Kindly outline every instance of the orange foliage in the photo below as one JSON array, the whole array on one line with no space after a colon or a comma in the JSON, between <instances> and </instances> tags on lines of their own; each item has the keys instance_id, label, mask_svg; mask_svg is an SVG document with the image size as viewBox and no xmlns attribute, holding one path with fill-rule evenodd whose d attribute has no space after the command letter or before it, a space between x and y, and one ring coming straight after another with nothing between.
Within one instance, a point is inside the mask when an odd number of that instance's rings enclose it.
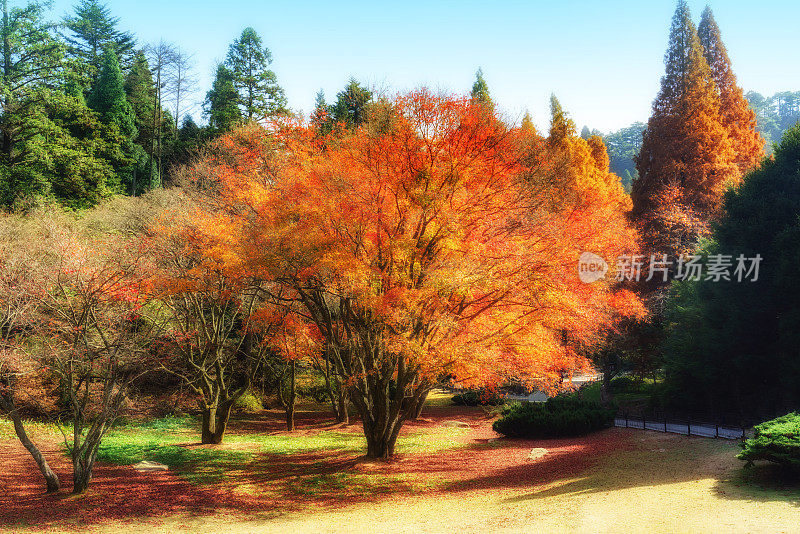
<instances>
[{"instance_id":1,"label":"orange foliage","mask_svg":"<svg viewBox=\"0 0 800 534\"><path fill-rule=\"evenodd\" d=\"M350 134L320 140L313 129L301 124L276 124L274 142L258 127L248 126L218 140L211 157L195 168L199 180L213 179L226 216L216 221L234 255L217 257L289 292L300 307L297 314L314 327L326 344L342 348L342 364L356 381L364 378L366 361L377 370L392 364L394 377L404 376L412 384L450 373L467 383L495 382L511 377L534 377L545 385L558 383L562 372L584 367L585 361L562 343L562 331L568 331L572 340L585 341L612 325L620 313L640 313L632 294L614 294L608 283L582 284L577 277L578 256L587 250L605 257L612 266L617 255L633 250L634 236L623 217L630 204L616 177L608 172L608 160L599 138L587 143L565 127L559 138L545 141L530 130L511 129L468 99L438 97L423 89L394 99L381 116ZM351 360L361 353L359 366Z\"/></svg>"}]
</instances>

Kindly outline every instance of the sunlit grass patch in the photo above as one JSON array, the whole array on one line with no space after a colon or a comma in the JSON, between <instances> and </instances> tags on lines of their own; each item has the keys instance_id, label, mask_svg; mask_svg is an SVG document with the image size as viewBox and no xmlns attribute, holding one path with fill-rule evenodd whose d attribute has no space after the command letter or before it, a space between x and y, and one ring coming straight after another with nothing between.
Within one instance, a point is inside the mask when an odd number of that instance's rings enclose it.
<instances>
[{"instance_id":1,"label":"sunlit grass patch","mask_svg":"<svg viewBox=\"0 0 800 534\"><path fill-rule=\"evenodd\" d=\"M346 472L338 472L296 477L286 483L287 490L295 494L313 497L340 496L344 495L362 497L385 495L397 492L422 492L432 488L436 485L428 480L424 482L415 477L404 475L358 474Z\"/></svg>"},{"instance_id":2,"label":"sunlit grass patch","mask_svg":"<svg viewBox=\"0 0 800 534\"><path fill-rule=\"evenodd\" d=\"M34 439L38 436L51 436L56 435L60 437L61 435L55 423L30 420L25 420L24 425L25 429L29 436ZM0 440L17 439L13 423L11 420L0 418ZM69 429L69 424L64 427Z\"/></svg>"},{"instance_id":3,"label":"sunlit grass patch","mask_svg":"<svg viewBox=\"0 0 800 534\"><path fill-rule=\"evenodd\" d=\"M231 444L253 444L261 453L276 454L295 454L320 451L330 451L360 453L366 452L366 442L362 433L334 431L323 431L312 434L233 434L225 437L225 442ZM429 453L457 448L465 445L456 439L469 431L458 427L426 431L408 432L401 433L396 446L396 452L402 454Z\"/></svg>"}]
</instances>

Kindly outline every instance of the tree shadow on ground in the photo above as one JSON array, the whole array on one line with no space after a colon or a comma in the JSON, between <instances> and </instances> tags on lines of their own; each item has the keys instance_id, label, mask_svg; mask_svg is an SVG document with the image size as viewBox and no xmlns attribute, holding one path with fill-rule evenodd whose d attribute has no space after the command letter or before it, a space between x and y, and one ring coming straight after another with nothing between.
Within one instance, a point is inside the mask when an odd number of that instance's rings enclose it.
<instances>
[{"instance_id":1,"label":"tree shadow on ground","mask_svg":"<svg viewBox=\"0 0 800 534\"><path fill-rule=\"evenodd\" d=\"M726 499L763 502L774 501L784 501L800 508L800 474L775 464L758 462L759 463L749 467L742 465L730 471L727 476L718 480L713 489L716 495Z\"/></svg>"}]
</instances>

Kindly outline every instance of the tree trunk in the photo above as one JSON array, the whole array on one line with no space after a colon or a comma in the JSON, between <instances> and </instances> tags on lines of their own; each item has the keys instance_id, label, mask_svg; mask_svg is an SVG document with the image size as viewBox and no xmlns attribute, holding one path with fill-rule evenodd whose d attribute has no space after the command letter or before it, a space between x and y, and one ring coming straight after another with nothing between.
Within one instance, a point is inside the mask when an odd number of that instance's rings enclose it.
<instances>
[{"instance_id":1,"label":"tree trunk","mask_svg":"<svg viewBox=\"0 0 800 534\"><path fill-rule=\"evenodd\" d=\"M370 417L365 417L363 422L365 436L367 441L367 458L374 459L389 460L395 453L395 447L396 443L402 423L402 419L398 416L393 420L385 420L381 422L375 422L369 421Z\"/></svg>"},{"instance_id":2,"label":"tree trunk","mask_svg":"<svg viewBox=\"0 0 800 534\"><path fill-rule=\"evenodd\" d=\"M286 409L286 417L287 431L294 431L295 429L294 415L295 411L296 395L296 361L292 360L290 363L290 377L288 397L285 407Z\"/></svg>"},{"instance_id":3,"label":"tree trunk","mask_svg":"<svg viewBox=\"0 0 800 534\"><path fill-rule=\"evenodd\" d=\"M202 407L202 417L201 444L218 444L222 443L229 419L233 403L231 400L219 402L219 405Z\"/></svg>"},{"instance_id":4,"label":"tree trunk","mask_svg":"<svg viewBox=\"0 0 800 534\"><path fill-rule=\"evenodd\" d=\"M6 399L0 399L0 404L4 410L8 412L12 419L16 435L22 444L32 456L43 476L45 480L48 494L60 490L60 482L58 476L50 467L46 459L36 445L30 439L25 429L19 413L14 405L12 400Z\"/></svg>"},{"instance_id":5,"label":"tree trunk","mask_svg":"<svg viewBox=\"0 0 800 534\"><path fill-rule=\"evenodd\" d=\"M431 390L425 390L421 395L414 403L410 410L410 420L416 420L420 418L426 399Z\"/></svg>"},{"instance_id":6,"label":"tree trunk","mask_svg":"<svg viewBox=\"0 0 800 534\"><path fill-rule=\"evenodd\" d=\"M89 460L79 457L73 459L73 494L78 495L85 493L91 480L94 460L91 458Z\"/></svg>"},{"instance_id":7,"label":"tree trunk","mask_svg":"<svg viewBox=\"0 0 800 534\"><path fill-rule=\"evenodd\" d=\"M334 406L334 410L336 414L337 423L349 424L348 401L347 389L340 385L338 390L338 394Z\"/></svg>"},{"instance_id":8,"label":"tree trunk","mask_svg":"<svg viewBox=\"0 0 800 534\"><path fill-rule=\"evenodd\" d=\"M613 395L611 389L611 382L615 374L613 362L611 357L606 356L603 361L603 370L602 368L603 375L601 384L600 399L602 404L607 405L611 403L613 399Z\"/></svg>"}]
</instances>

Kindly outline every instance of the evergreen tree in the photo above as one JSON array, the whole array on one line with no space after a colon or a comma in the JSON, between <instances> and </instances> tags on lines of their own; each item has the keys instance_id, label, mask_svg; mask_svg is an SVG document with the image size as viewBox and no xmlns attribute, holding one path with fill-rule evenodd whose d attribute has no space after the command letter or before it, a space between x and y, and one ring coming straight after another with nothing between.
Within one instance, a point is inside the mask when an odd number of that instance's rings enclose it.
<instances>
[{"instance_id":1,"label":"evergreen tree","mask_svg":"<svg viewBox=\"0 0 800 534\"><path fill-rule=\"evenodd\" d=\"M336 102L332 107L332 117L335 122L344 124L348 128L354 128L364 123L369 119L370 113L370 107L373 96L372 92L366 88L361 86L354 78L351 78L343 90L338 93Z\"/></svg>"},{"instance_id":2,"label":"evergreen tree","mask_svg":"<svg viewBox=\"0 0 800 534\"><path fill-rule=\"evenodd\" d=\"M555 95L551 95L550 105L551 111L551 123L548 141L551 145L560 143L566 139L576 135L576 128L574 123L563 109L559 101Z\"/></svg>"},{"instance_id":3,"label":"evergreen tree","mask_svg":"<svg viewBox=\"0 0 800 534\"><path fill-rule=\"evenodd\" d=\"M729 413L739 416L765 418L796 409L800 398L800 315L797 305L800 289L797 267L800 257L800 125L786 133L772 160L763 160L761 166L749 174L740 186L726 195L724 213L713 234L713 240L704 247L706 267L717 254L731 258L730 279L675 282L668 308L668 336L665 351L665 399L675 408L705 408L712 412ZM737 272L740 255L744 258L741 283ZM761 256L756 277L751 260Z\"/></svg>"},{"instance_id":4,"label":"evergreen tree","mask_svg":"<svg viewBox=\"0 0 800 534\"><path fill-rule=\"evenodd\" d=\"M134 139L137 134L135 123L134 112L125 92L123 75L115 52L110 48L104 53L101 70L89 94L88 103L91 108L99 113L104 122L116 125L119 129L121 134L130 139Z\"/></svg>"},{"instance_id":5,"label":"evergreen tree","mask_svg":"<svg viewBox=\"0 0 800 534\"><path fill-rule=\"evenodd\" d=\"M137 51L132 66L125 79L124 86L125 93L133 111L135 125L138 132L137 143L146 149L151 146L154 135L152 125L152 119L154 106L155 84L146 56L143 51Z\"/></svg>"},{"instance_id":6,"label":"evergreen tree","mask_svg":"<svg viewBox=\"0 0 800 534\"><path fill-rule=\"evenodd\" d=\"M159 184L157 169L153 156L153 149L156 133L153 127L153 122L155 99L155 84L146 56L143 51L137 51L134 56L133 62L124 82L124 90L132 111L137 134L132 156L134 168L128 173L129 181L125 184L129 193L135 195Z\"/></svg>"},{"instance_id":7,"label":"evergreen tree","mask_svg":"<svg viewBox=\"0 0 800 534\"><path fill-rule=\"evenodd\" d=\"M757 165L764 155L764 140L757 131L756 116L744 96L742 89L738 86L725 45L722 41L721 34L710 7L706 7L698 27L698 35L704 51L704 57L708 63L719 95L722 123L726 129L735 153L735 161L740 171L743 175Z\"/></svg>"},{"instance_id":8,"label":"evergreen tree","mask_svg":"<svg viewBox=\"0 0 800 534\"><path fill-rule=\"evenodd\" d=\"M26 176L27 192L53 197L63 204L73 208L88 208L121 188L120 177L116 169L125 168L131 163L119 150L125 141L116 125L105 124L96 113L89 109L83 100L57 91L47 91L46 96L29 116L26 121L36 122L40 134L22 141L20 149L26 154L27 164L18 170Z\"/></svg>"},{"instance_id":9,"label":"evergreen tree","mask_svg":"<svg viewBox=\"0 0 800 534\"><path fill-rule=\"evenodd\" d=\"M46 119L41 112L41 103L51 86L62 83L60 76L63 56L63 47L54 37L51 25L44 20L44 5L38 2L32 2L21 8L8 9L8 0L2 0L3 16L0 31L2 62L0 66L0 174L0 204L9 205L18 196L40 192L35 184L28 182L31 175L25 168L32 162L28 142L40 136L48 127Z\"/></svg>"},{"instance_id":10,"label":"evergreen tree","mask_svg":"<svg viewBox=\"0 0 800 534\"><path fill-rule=\"evenodd\" d=\"M476 79L471 90L471 98L475 101L493 107L493 102L491 98L487 83L483 75L482 69L479 68L476 74Z\"/></svg>"},{"instance_id":11,"label":"evergreen tree","mask_svg":"<svg viewBox=\"0 0 800 534\"><path fill-rule=\"evenodd\" d=\"M120 150L123 156L121 163L117 165L117 170L121 177L123 185L131 194L135 194L143 188L137 167L143 151L134 142L138 134L135 122L135 114L126 96L123 77L116 54L111 47L104 52L102 65L99 75L92 87L88 99L89 106L98 113L104 123L116 127L121 136ZM144 187L151 187L148 179Z\"/></svg>"},{"instance_id":12,"label":"evergreen tree","mask_svg":"<svg viewBox=\"0 0 800 534\"><path fill-rule=\"evenodd\" d=\"M187 114L181 126L177 131L177 137L173 151L172 163L176 165L188 164L191 160L193 156L197 154L203 140L204 134L203 129L197 125L191 115Z\"/></svg>"},{"instance_id":13,"label":"evergreen tree","mask_svg":"<svg viewBox=\"0 0 800 534\"><path fill-rule=\"evenodd\" d=\"M316 95L315 100L315 107L310 118L312 125L321 133L327 133L330 129L330 110L325 99L324 91L321 88Z\"/></svg>"},{"instance_id":14,"label":"evergreen tree","mask_svg":"<svg viewBox=\"0 0 800 534\"><path fill-rule=\"evenodd\" d=\"M97 75L102 67L103 55L106 49L111 48L120 60L126 63L133 52L135 40L131 33L120 31L117 27L120 20L112 16L107 5L102 3L98 0L82 0L74 7L74 14L64 19L64 26L70 33L65 37L69 48L70 54L84 62L88 67L86 74L90 79Z\"/></svg>"},{"instance_id":15,"label":"evergreen tree","mask_svg":"<svg viewBox=\"0 0 800 534\"><path fill-rule=\"evenodd\" d=\"M662 79L660 92L653 105L653 113L644 134L642 148L636 160L638 175L632 186L633 216L639 228L645 253L677 255L692 250L709 222L718 216L723 193L727 185L734 183L740 176L734 161L735 157L720 115L720 102L714 82L687 5L681 0L673 17L668 48L665 59L666 73Z\"/></svg>"},{"instance_id":16,"label":"evergreen tree","mask_svg":"<svg viewBox=\"0 0 800 534\"><path fill-rule=\"evenodd\" d=\"M248 120L260 120L266 117L285 112L287 103L283 89L278 85L276 75L269 67L272 62L271 52L264 46L260 37L253 28L248 27L242 33L230 46L226 61L226 65L232 74L232 80L239 96L239 100L244 117Z\"/></svg>"},{"instance_id":17,"label":"evergreen tree","mask_svg":"<svg viewBox=\"0 0 800 534\"><path fill-rule=\"evenodd\" d=\"M204 112L208 119L209 130L214 134L221 134L229 131L242 120L242 115L238 104L239 96L234 84L234 74L223 64L219 64L216 73L211 90L207 93L204 105Z\"/></svg>"}]
</instances>

